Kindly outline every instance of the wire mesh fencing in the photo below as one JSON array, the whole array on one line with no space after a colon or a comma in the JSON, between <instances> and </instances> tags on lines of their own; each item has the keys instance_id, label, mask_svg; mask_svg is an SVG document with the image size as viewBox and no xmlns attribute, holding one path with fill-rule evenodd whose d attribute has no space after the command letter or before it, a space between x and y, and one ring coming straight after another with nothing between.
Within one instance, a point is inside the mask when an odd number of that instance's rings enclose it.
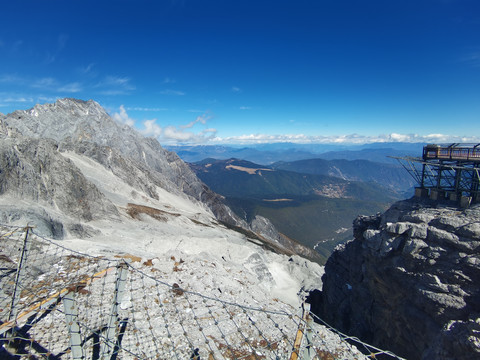
<instances>
[{"instance_id":1,"label":"wire mesh fencing","mask_svg":"<svg viewBox=\"0 0 480 360\"><path fill-rule=\"evenodd\" d=\"M397 356L363 343L318 323L321 319L314 322L308 306L294 314L279 302L275 309L259 308L223 300L215 296L189 291L178 284L165 281L151 263L134 261L127 258L111 258L90 256L65 248L61 243L37 236L31 228L0 227L0 357L10 358L83 359L305 359L357 359L366 357L359 349L373 357L383 354L393 359ZM352 340L358 346L351 346Z\"/></svg>"}]
</instances>

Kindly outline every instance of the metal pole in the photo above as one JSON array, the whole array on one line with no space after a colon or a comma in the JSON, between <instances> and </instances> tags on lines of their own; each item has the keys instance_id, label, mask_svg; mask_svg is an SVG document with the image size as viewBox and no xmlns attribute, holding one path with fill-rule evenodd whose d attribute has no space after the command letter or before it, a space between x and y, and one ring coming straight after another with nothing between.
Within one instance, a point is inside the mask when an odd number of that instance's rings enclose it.
<instances>
[{"instance_id":1,"label":"metal pole","mask_svg":"<svg viewBox=\"0 0 480 360\"><path fill-rule=\"evenodd\" d=\"M118 311L118 307L122 300L125 288L127 276L127 263L123 263L118 266L117 278L115 285L115 289L112 304L111 310L105 336L101 344L100 353L100 360L104 360L108 358L110 354L113 350L115 346L115 341L117 330L119 326Z\"/></svg>"},{"instance_id":2,"label":"metal pole","mask_svg":"<svg viewBox=\"0 0 480 360\"><path fill-rule=\"evenodd\" d=\"M304 303L305 310L306 314L306 318L305 341L305 346L304 348L302 360L310 360L314 358L315 352L313 345L312 338L312 334L313 330L312 328L313 320L311 316L310 315L310 304L308 303Z\"/></svg>"},{"instance_id":3,"label":"metal pole","mask_svg":"<svg viewBox=\"0 0 480 360\"><path fill-rule=\"evenodd\" d=\"M28 254L30 250L31 244L28 240L29 232L31 227L27 226L25 229L25 234L24 241L20 258L17 268L16 276L15 278L14 289L12 294L12 298L8 320L9 321L16 319L18 311L18 303L20 299L21 294L21 290L20 285L23 280L25 276L25 271Z\"/></svg>"},{"instance_id":4,"label":"metal pole","mask_svg":"<svg viewBox=\"0 0 480 360\"><path fill-rule=\"evenodd\" d=\"M63 299L64 310L66 318L66 322L69 335L70 339L70 347L73 360L80 360L84 358L82 344L80 328L78 321L78 311L75 302L75 291L70 291Z\"/></svg>"},{"instance_id":5,"label":"metal pole","mask_svg":"<svg viewBox=\"0 0 480 360\"><path fill-rule=\"evenodd\" d=\"M425 184L425 164L423 164L422 167L422 174L420 187L423 189Z\"/></svg>"}]
</instances>

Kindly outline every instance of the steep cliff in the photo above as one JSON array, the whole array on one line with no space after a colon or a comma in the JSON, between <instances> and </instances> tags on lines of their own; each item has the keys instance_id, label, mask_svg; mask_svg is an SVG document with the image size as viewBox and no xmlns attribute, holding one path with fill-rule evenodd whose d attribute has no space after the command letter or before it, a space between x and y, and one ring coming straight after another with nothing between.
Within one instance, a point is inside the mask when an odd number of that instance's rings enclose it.
<instances>
[{"instance_id":1,"label":"steep cliff","mask_svg":"<svg viewBox=\"0 0 480 360\"><path fill-rule=\"evenodd\" d=\"M480 359L480 250L480 205L475 205L468 209L460 209L448 204L436 204L426 200L412 199L394 204L385 214L368 217L358 217L354 222L354 240L338 247L327 262L323 279L323 290L315 300L316 310L325 320L341 330L396 353L409 359Z\"/></svg>"}]
</instances>

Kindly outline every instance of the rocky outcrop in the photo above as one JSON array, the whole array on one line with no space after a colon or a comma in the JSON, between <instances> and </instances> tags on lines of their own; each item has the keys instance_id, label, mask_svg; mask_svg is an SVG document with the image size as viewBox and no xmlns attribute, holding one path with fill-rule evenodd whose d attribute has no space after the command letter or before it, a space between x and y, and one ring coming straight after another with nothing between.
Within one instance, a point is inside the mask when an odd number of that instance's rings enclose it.
<instances>
[{"instance_id":1,"label":"rocky outcrop","mask_svg":"<svg viewBox=\"0 0 480 360\"><path fill-rule=\"evenodd\" d=\"M319 315L332 325L345 332L410 359L469 359L480 358L480 254L480 204L464 209L432 203L426 200L412 199L394 204L385 214L367 217L361 216L354 221L354 240L336 248L326 265L322 291L315 304Z\"/></svg>"},{"instance_id":2,"label":"rocky outcrop","mask_svg":"<svg viewBox=\"0 0 480 360\"><path fill-rule=\"evenodd\" d=\"M254 219L250 223L250 229L254 232L262 236L272 240L276 242L279 246L292 253L297 254L313 261L320 263L321 257L319 253L314 250L303 245L293 240L281 233L279 233L270 220L263 217L257 214Z\"/></svg>"}]
</instances>

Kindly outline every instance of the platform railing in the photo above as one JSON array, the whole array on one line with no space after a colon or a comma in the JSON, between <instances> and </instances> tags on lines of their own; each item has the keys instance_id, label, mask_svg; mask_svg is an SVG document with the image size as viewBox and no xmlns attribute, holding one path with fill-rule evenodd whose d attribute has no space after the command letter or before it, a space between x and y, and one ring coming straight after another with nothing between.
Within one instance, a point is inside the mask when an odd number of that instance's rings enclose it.
<instances>
[{"instance_id":1,"label":"platform railing","mask_svg":"<svg viewBox=\"0 0 480 360\"><path fill-rule=\"evenodd\" d=\"M423 150L423 159L426 160L432 159L449 160L453 160L480 161L480 147L475 146L471 147L463 147L447 146L447 147L431 145L426 145Z\"/></svg>"}]
</instances>

